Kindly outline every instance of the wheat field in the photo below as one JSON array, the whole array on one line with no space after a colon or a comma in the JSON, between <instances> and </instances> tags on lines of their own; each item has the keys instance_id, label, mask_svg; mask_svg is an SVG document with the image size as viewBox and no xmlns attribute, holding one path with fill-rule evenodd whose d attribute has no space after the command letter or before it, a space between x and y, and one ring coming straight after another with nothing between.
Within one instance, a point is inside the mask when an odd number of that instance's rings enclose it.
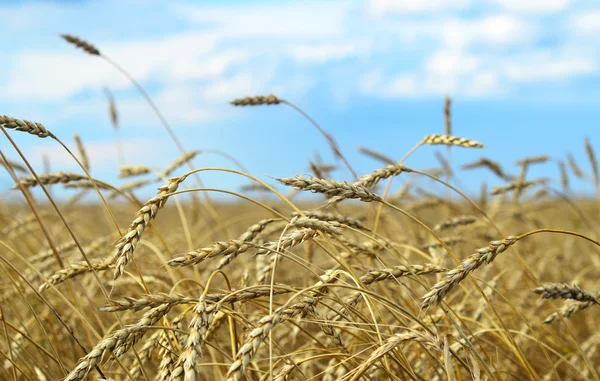
<instances>
[{"instance_id":1,"label":"wheat field","mask_svg":"<svg viewBox=\"0 0 600 381\"><path fill-rule=\"evenodd\" d=\"M578 163L570 156L563 160L547 156L525 157L508 170L485 156L485 143L453 135L450 98L445 105L446 131L431 131L399 160L363 147L359 151L382 165L368 174L357 173L334 138L298 106L275 95L243 97L231 101L233 107L285 107L304 116L310 128L317 128L337 159L335 164L308 163L313 174L274 179L282 192L249 173L236 169L198 167L198 150L187 150L147 93L128 73L91 43L66 34L63 38L95 59L103 59L131 80L168 132L182 155L161 169L144 166L143 161L121 167L119 177L130 181L125 185L114 185L117 179L95 179L89 174L92 163L79 136L71 147L40 122L0 115L0 127L6 142L19 152L19 160L8 160L0 150L1 161L14 182L11 201L2 201L0 240L0 379L5 380L452 380L600 380L600 340L598 278L600 272L599 199L571 193L569 183L573 176L599 187L597 156L588 139L582 145L590 162ZM80 167L78 172L36 173L11 137L27 133L31 139L47 139L67 150ZM490 171L505 184L470 197L453 186L458 167L471 171ZM248 186L238 190L212 188L201 179L208 172L227 172L247 179ZM426 145L439 146L439 168L423 169L403 164L412 153ZM546 179L530 177L531 167L556 163L562 189L554 189ZM481 159L468 163L452 162L451 150L481 150ZM53 198L50 187L63 187L76 191L72 198ZM331 170L338 165L351 175L343 181L331 177ZM119 130L117 104L109 103L114 129ZM140 199L140 190L157 189L154 198ZM441 195L428 191L430 183L444 187ZM93 197L96 203L81 203L82 197ZM223 202L216 196L224 194L233 202ZM403 186L392 191L392 181ZM45 197L33 197L34 189Z\"/></svg>"}]
</instances>

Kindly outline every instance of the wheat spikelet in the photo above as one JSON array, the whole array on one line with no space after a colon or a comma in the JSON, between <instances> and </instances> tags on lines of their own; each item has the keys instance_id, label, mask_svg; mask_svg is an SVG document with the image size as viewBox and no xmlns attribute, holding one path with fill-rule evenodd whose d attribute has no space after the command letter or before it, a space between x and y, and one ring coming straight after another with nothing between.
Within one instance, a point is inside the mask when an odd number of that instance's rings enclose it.
<instances>
[{"instance_id":1,"label":"wheat spikelet","mask_svg":"<svg viewBox=\"0 0 600 381\"><path fill-rule=\"evenodd\" d=\"M540 287L534 289L533 292L541 295L542 298L547 299L555 299L559 298L576 300L580 302L591 302L599 305L600 303L592 294L587 291L582 289L577 284L570 285L563 283L545 283Z\"/></svg>"},{"instance_id":2,"label":"wheat spikelet","mask_svg":"<svg viewBox=\"0 0 600 381\"><path fill-rule=\"evenodd\" d=\"M577 178L582 179L586 178L587 175L583 171L579 166L571 153L568 153L567 156L569 166Z\"/></svg>"},{"instance_id":3,"label":"wheat spikelet","mask_svg":"<svg viewBox=\"0 0 600 381\"><path fill-rule=\"evenodd\" d=\"M445 130L445 135L449 135L448 136L452 135L451 116L451 102L452 102L450 97L446 95L445 97L444 108Z\"/></svg>"},{"instance_id":4,"label":"wheat spikelet","mask_svg":"<svg viewBox=\"0 0 600 381\"><path fill-rule=\"evenodd\" d=\"M472 224L476 222L478 218L471 216L459 216L442 222L434 226L433 229L435 231L441 231L450 229L454 228L458 226L463 226Z\"/></svg>"},{"instance_id":5,"label":"wheat spikelet","mask_svg":"<svg viewBox=\"0 0 600 381\"><path fill-rule=\"evenodd\" d=\"M292 212L292 217L299 217L303 215L310 218L318 219L324 221L331 221L338 222L345 225L358 229L365 229L365 227L361 221L357 219L343 215L338 213L326 212L318 210L305 210L300 213L296 212Z\"/></svg>"},{"instance_id":6,"label":"wheat spikelet","mask_svg":"<svg viewBox=\"0 0 600 381\"><path fill-rule=\"evenodd\" d=\"M361 378L363 374L369 370L379 359L385 356L398 346L409 341L416 341L436 346L435 338L429 337L421 333L414 331L402 334L396 334L387 339L384 343L375 350L371 354L362 364L346 374L342 380L357 380Z\"/></svg>"},{"instance_id":7,"label":"wheat spikelet","mask_svg":"<svg viewBox=\"0 0 600 381\"><path fill-rule=\"evenodd\" d=\"M114 260L91 261L91 266L85 261L74 263L65 268L58 271L49 277L46 282L39 287L39 292L42 293L52 285L57 285L67 280L75 277L79 275L93 271L98 271L96 272L104 271L114 266Z\"/></svg>"},{"instance_id":8,"label":"wheat spikelet","mask_svg":"<svg viewBox=\"0 0 600 381\"><path fill-rule=\"evenodd\" d=\"M309 291L310 296L305 297L302 302L293 305L288 307L284 306L276 310L273 314L265 316L256 322L256 327L249 333L245 342L240 348L236 356L227 373L227 381L239 381L241 378L247 366L252 360L256 354L261 343L267 338L273 327L281 322L285 319L290 319L298 315L304 315L309 312L318 302L323 297L319 295L326 293L328 289L327 285L337 280L338 272L336 271L328 270L321 278L311 291Z\"/></svg>"},{"instance_id":9,"label":"wheat spikelet","mask_svg":"<svg viewBox=\"0 0 600 381\"><path fill-rule=\"evenodd\" d=\"M114 99L114 97L108 88L105 88L104 91L107 97L109 105L109 113L112 125L115 130L118 130L118 115Z\"/></svg>"},{"instance_id":10,"label":"wheat spikelet","mask_svg":"<svg viewBox=\"0 0 600 381\"><path fill-rule=\"evenodd\" d=\"M378 282L414 275L423 275L440 273L449 271L446 268L429 264L424 265L396 266L392 268L387 268L368 271L368 272L359 278L361 283L366 287ZM344 307L338 312L331 316L329 320L338 321L342 316L346 316L349 310L359 304L363 297L363 293L358 290L344 300Z\"/></svg>"},{"instance_id":11,"label":"wheat spikelet","mask_svg":"<svg viewBox=\"0 0 600 381\"><path fill-rule=\"evenodd\" d=\"M458 236L453 236L449 237L445 237L441 239L447 246L451 246L456 244L459 243L465 242L465 241L464 237ZM443 246L440 242L436 241L434 242L419 246L419 250L423 251L427 251L433 249L438 249L443 247Z\"/></svg>"},{"instance_id":12,"label":"wheat spikelet","mask_svg":"<svg viewBox=\"0 0 600 381\"><path fill-rule=\"evenodd\" d=\"M291 380L290 376L293 370L297 368L297 365L293 364L287 364L281 368L277 374L273 377L273 381L289 381Z\"/></svg>"},{"instance_id":13,"label":"wheat spikelet","mask_svg":"<svg viewBox=\"0 0 600 381\"><path fill-rule=\"evenodd\" d=\"M114 280L120 277L123 273L125 267L129 262L140 239L148 223L156 217L157 211L164 206L170 194L176 191L180 183L184 181L186 177L175 177L169 180L169 183L159 188L158 195L146 202L142 208L138 212L136 217L130 225L128 230L123 237L116 242L114 256L116 259L116 263L114 275Z\"/></svg>"},{"instance_id":14,"label":"wheat spikelet","mask_svg":"<svg viewBox=\"0 0 600 381\"><path fill-rule=\"evenodd\" d=\"M412 172L412 170L408 168L401 164L395 164L393 165L386 165L383 169L379 169L374 171L370 174L362 176L359 181L354 184L355 185L362 186L366 188L372 188L380 182L381 180L397 176L404 172Z\"/></svg>"},{"instance_id":15,"label":"wheat spikelet","mask_svg":"<svg viewBox=\"0 0 600 381\"><path fill-rule=\"evenodd\" d=\"M329 197L339 196L342 199L359 199L364 202L381 201L380 197L366 189L365 187L357 185L353 185L346 182L339 182L337 181L313 178L307 179L298 175L294 178L278 178L276 181L299 190L307 191L324 194Z\"/></svg>"},{"instance_id":16,"label":"wheat spikelet","mask_svg":"<svg viewBox=\"0 0 600 381\"><path fill-rule=\"evenodd\" d=\"M89 159L82 142L78 134L76 132L73 136L79 155L81 162L84 168L89 171L90 169Z\"/></svg>"},{"instance_id":17,"label":"wheat spikelet","mask_svg":"<svg viewBox=\"0 0 600 381\"><path fill-rule=\"evenodd\" d=\"M529 181L516 180L504 186L494 187L492 190L491 194L494 195L506 194L506 193L514 191L521 192L524 190L536 185L545 184L548 180L545 178L542 178Z\"/></svg>"},{"instance_id":18,"label":"wheat spikelet","mask_svg":"<svg viewBox=\"0 0 600 381\"><path fill-rule=\"evenodd\" d=\"M185 164L191 160L201 152L200 150L193 150L195 151L190 151L183 154L179 157L167 167L163 170L159 176L161 178L165 178L172 174L176 169Z\"/></svg>"},{"instance_id":19,"label":"wheat spikelet","mask_svg":"<svg viewBox=\"0 0 600 381\"><path fill-rule=\"evenodd\" d=\"M255 239L268 225L279 220L274 218L261 220L250 227L236 240L231 240L224 242L216 242L210 246L190 252L172 259L167 264L174 267L179 267L199 264L205 260L213 257L220 256L224 257L218 265L218 269L223 268L239 255L247 251L251 247L247 244Z\"/></svg>"},{"instance_id":20,"label":"wheat spikelet","mask_svg":"<svg viewBox=\"0 0 600 381\"><path fill-rule=\"evenodd\" d=\"M447 135L433 134L424 138L423 143L431 145L437 145L458 146L466 148L484 148L483 144L473 140Z\"/></svg>"},{"instance_id":21,"label":"wheat spikelet","mask_svg":"<svg viewBox=\"0 0 600 381\"><path fill-rule=\"evenodd\" d=\"M268 254L272 252L276 254L277 251L285 251L290 249L295 246L304 242L307 240L317 237L319 232L316 228L304 228L297 231L288 234L283 237L277 241L270 242L261 247L256 251L256 255L263 255ZM335 230L330 231L334 233L338 230L334 229Z\"/></svg>"},{"instance_id":22,"label":"wheat spikelet","mask_svg":"<svg viewBox=\"0 0 600 381\"><path fill-rule=\"evenodd\" d=\"M597 159L594 150L588 137L586 137L585 140L585 149L592 168L594 184L598 187L600 184L600 176L599 172Z\"/></svg>"},{"instance_id":23,"label":"wheat spikelet","mask_svg":"<svg viewBox=\"0 0 600 381\"><path fill-rule=\"evenodd\" d=\"M263 232L265 228L274 222L279 221L279 219L273 218L268 219L264 219L259 221L248 228L238 239L246 242L250 242L254 240L259 234Z\"/></svg>"},{"instance_id":24,"label":"wheat spikelet","mask_svg":"<svg viewBox=\"0 0 600 381\"><path fill-rule=\"evenodd\" d=\"M0 158L0 164L1 164L8 169L8 168L12 168L15 171L23 172L27 172L27 169L23 166L20 164L13 161L7 160L6 162L4 159Z\"/></svg>"},{"instance_id":25,"label":"wheat spikelet","mask_svg":"<svg viewBox=\"0 0 600 381\"><path fill-rule=\"evenodd\" d=\"M564 192L568 192L569 190L569 179L566 168L565 163L561 160L560 160L556 163L558 163L561 179L561 184Z\"/></svg>"},{"instance_id":26,"label":"wheat spikelet","mask_svg":"<svg viewBox=\"0 0 600 381\"><path fill-rule=\"evenodd\" d=\"M515 164L520 166L524 166L526 167L532 164L541 164L546 162L550 160L550 156L546 155L539 155L537 156L527 157L516 161Z\"/></svg>"},{"instance_id":27,"label":"wheat spikelet","mask_svg":"<svg viewBox=\"0 0 600 381\"><path fill-rule=\"evenodd\" d=\"M193 317L189 325L190 330L188 339L182 352L177 361L169 380L174 381L179 380L183 374L185 381L194 381L198 370L196 364L198 358L202 356L200 347L203 342L214 315L213 312L214 306L207 306L204 296L201 296L198 301L193 310Z\"/></svg>"},{"instance_id":28,"label":"wheat spikelet","mask_svg":"<svg viewBox=\"0 0 600 381\"><path fill-rule=\"evenodd\" d=\"M585 310L590 307L594 303L591 301L579 302L567 300L565 303L558 311L551 314L544 320L544 324L550 324L557 320L561 316L565 318L569 318L576 313L580 311ZM600 295L596 295L596 299L600 298Z\"/></svg>"},{"instance_id":29,"label":"wheat spikelet","mask_svg":"<svg viewBox=\"0 0 600 381\"><path fill-rule=\"evenodd\" d=\"M321 178L329 177L330 173L338 168L337 167L337 166L329 164L318 164L311 162L309 162L309 167L316 177Z\"/></svg>"},{"instance_id":30,"label":"wheat spikelet","mask_svg":"<svg viewBox=\"0 0 600 381\"><path fill-rule=\"evenodd\" d=\"M146 166L140 165L122 165L120 166L119 167L119 173L118 177L121 178L125 178L130 177L137 176L150 173L153 171L152 168Z\"/></svg>"},{"instance_id":31,"label":"wheat spikelet","mask_svg":"<svg viewBox=\"0 0 600 381\"><path fill-rule=\"evenodd\" d=\"M158 367L158 373L156 377L156 381L167 381L173 377L172 371L175 364L177 360L177 356L175 354L176 349L171 336L164 330L159 337L158 343L159 351L158 355L161 360Z\"/></svg>"},{"instance_id":32,"label":"wheat spikelet","mask_svg":"<svg viewBox=\"0 0 600 381\"><path fill-rule=\"evenodd\" d=\"M49 131L46 128L43 124L14 118L9 116L4 115L0 115L0 127L11 129L18 131L26 132L41 138L51 137L52 139L56 137Z\"/></svg>"},{"instance_id":33,"label":"wheat spikelet","mask_svg":"<svg viewBox=\"0 0 600 381\"><path fill-rule=\"evenodd\" d=\"M493 173L500 178L506 180L510 180L513 178L506 174L498 163L487 158L480 158L479 160L472 162L466 164L462 166L462 169L472 169L481 167L489 169Z\"/></svg>"},{"instance_id":34,"label":"wheat spikelet","mask_svg":"<svg viewBox=\"0 0 600 381\"><path fill-rule=\"evenodd\" d=\"M90 54L99 56L101 54L99 50L93 45L84 40L83 40L78 37L68 34L62 34L61 37L66 41L71 44L72 44Z\"/></svg>"},{"instance_id":35,"label":"wheat spikelet","mask_svg":"<svg viewBox=\"0 0 600 381\"><path fill-rule=\"evenodd\" d=\"M180 267L194 265L198 264L207 259L219 256L223 256L230 259L229 261L248 250L250 246L244 240L231 240L226 242L216 242L211 246L195 250L174 258L167 262L168 265L174 267Z\"/></svg>"},{"instance_id":36,"label":"wheat spikelet","mask_svg":"<svg viewBox=\"0 0 600 381\"><path fill-rule=\"evenodd\" d=\"M200 344L204 344L208 339L212 337L223 321L224 319L227 315L222 311L215 308L214 311L213 318L212 316L212 321L205 334L203 342Z\"/></svg>"},{"instance_id":37,"label":"wheat spikelet","mask_svg":"<svg viewBox=\"0 0 600 381\"><path fill-rule=\"evenodd\" d=\"M135 381L136 380L141 379L143 376L142 368L141 367L151 359L155 348L158 344L158 341L162 331L158 330L153 334L146 340L141 348L137 350L139 357L140 361L136 361L134 360L129 371Z\"/></svg>"},{"instance_id":38,"label":"wheat spikelet","mask_svg":"<svg viewBox=\"0 0 600 381\"><path fill-rule=\"evenodd\" d=\"M385 155L365 147L359 146L358 149L359 152L365 155L373 158L382 162L385 164L395 165L395 161L389 157Z\"/></svg>"},{"instance_id":39,"label":"wheat spikelet","mask_svg":"<svg viewBox=\"0 0 600 381\"><path fill-rule=\"evenodd\" d=\"M306 228L321 231L326 233L338 235L343 233L341 229L342 224L337 221L325 221L320 219L308 217L303 217L297 216L290 221L290 225L294 226L298 228Z\"/></svg>"},{"instance_id":40,"label":"wheat spikelet","mask_svg":"<svg viewBox=\"0 0 600 381\"><path fill-rule=\"evenodd\" d=\"M256 255L262 255L272 253L264 265L259 270L257 277L257 284L265 284L269 279L275 265L281 261L281 256L279 252L287 251L293 247L310 239L316 238L319 234L318 225L313 225L314 228L303 228L295 232L293 232L283 237L278 241L270 242L257 250ZM335 234L336 230L331 230L328 232Z\"/></svg>"},{"instance_id":41,"label":"wheat spikelet","mask_svg":"<svg viewBox=\"0 0 600 381\"><path fill-rule=\"evenodd\" d=\"M199 299L195 297L188 297L181 294L153 293L155 294L145 294L138 298L127 297L117 300L111 300L111 304L101 307L100 310L106 312L110 312L130 310L137 311L149 308L155 308L164 305L175 305L196 303ZM271 291L276 295L292 292L288 289L276 288L272 290L267 286L253 286L244 289L236 290L226 293L222 292L218 293L208 293L203 297L207 303L219 303L230 302L228 303L241 302L259 298L270 295Z\"/></svg>"},{"instance_id":42,"label":"wheat spikelet","mask_svg":"<svg viewBox=\"0 0 600 381\"><path fill-rule=\"evenodd\" d=\"M246 106L269 105L278 105L283 101L274 95L269 95L267 96L262 96L246 97L238 99L235 99L229 103L235 106Z\"/></svg>"},{"instance_id":43,"label":"wheat spikelet","mask_svg":"<svg viewBox=\"0 0 600 381\"><path fill-rule=\"evenodd\" d=\"M434 155L435 155L436 159L440 164L443 174L447 177L451 177L453 176L453 172L452 167L449 161L438 151L436 151Z\"/></svg>"},{"instance_id":44,"label":"wheat spikelet","mask_svg":"<svg viewBox=\"0 0 600 381\"><path fill-rule=\"evenodd\" d=\"M122 192L130 192L136 189L141 188L151 183L152 183L152 181L148 179L140 179L123 185L118 189Z\"/></svg>"},{"instance_id":45,"label":"wheat spikelet","mask_svg":"<svg viewBox=\"0 0 600 381\"><path fill-rule=\"evenodd\" d=\"M498 241L491 241L488 247L478 249L476 253L463 260L460 265L447 273L444 279L434 285L427 294L422 297L422 303L421 308L425 308L431 305L438 305L448 293L459 283L466 278L469 274L485 264L493 261L497 255L503 252L517 241L517 237L510 236Z\"/></svg>"},{"instance_id":46,"label":"wheat spikelet","mask_svg":"<svg viewBox=\"0 0 600 381\"><path fill-rule=\"evenodd\" d=\"M84 357L79 360L77 365L69 374L64 381L76 381L83 380L92 369L100 363L105 356L113 352L116 357L120 357L125 353L141 339L150 327L154 325L164 316L168 313L173 306L169 304L165 304L157 307L146 312L142 318L137 323L126 326L108 335L104 338Z\"/></svg>"},{"instance_id":47,"label":"wheat spikelet","mask_svg":"<svg viewBox=\"0 0 600 381\"><path fill-rule=\"evenodd\" d=\"M58 172L52 173L38 175L39 180L32 176L23 178L20 179L20 182L23 187L28 188L38 186L40 183L44 185L62 184L66 184L66 183L84 180L89 180L87 176L68 172ZM11 189L18 189L20 185L16 184Z\"/></svg>"}]
</instances>

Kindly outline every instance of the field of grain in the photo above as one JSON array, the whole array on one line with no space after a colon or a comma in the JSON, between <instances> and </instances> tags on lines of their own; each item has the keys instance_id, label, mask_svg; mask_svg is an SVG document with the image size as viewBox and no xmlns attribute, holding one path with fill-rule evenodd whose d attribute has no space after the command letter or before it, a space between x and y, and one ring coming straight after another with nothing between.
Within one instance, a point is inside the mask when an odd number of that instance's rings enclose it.
<instances>
[{"instance_id":1,"label":"field of grain","mask_svg":"<svg viewBox=\"0 0 600 381\"><path fill-rule=\"evenodd\" d=\"M302 114L328 143L339 164L355 175L353 180L339 181L330 176L331 165L310 162L313 176L294 175L273 180L288 190L282 193L252 175L235 169L195 167L197 151L187 151L145 91L131 79L172 136L182 155L161 171L140 165L120 167L120 176L132 182L122 187L90 176L84 141L69 147L41 122L0 115L4 141L19 151L11 136L30 133L30 139L50 139L70 152L81 167L79 172L34 173L25 155L18 162L0 158L15 184L11 194L20 194L0 203L0 379L5 380L423 380L600 380L600 339L598 279L600 272L600 244L598 240L600 205L594 196L573 195L568 184L572 176L599 187L597 158L589 141L582 143L590 162L561 161L547 156L525 157L508 170L485 156L484 143L453 136L450 99L445 100L446 131L431 131L398 162L366 148L362 153L381 162L381 168L366 174L356 173L333 138L299 107L274 95L241 97L232 101L232 107L287 107ZM458 167L473 171L491 171L506 184L490 190L483 186L478 197L470 197L451 185ZM201 179L206 172L225 171L247 178L249 186L238 191L212 188ZM426 145L438 145L440 168L413 168L403 164L411 153ZM552 188L545 179L528 176L532 167L557 160L562 182L561 190ZM90 43L66 34L64 40L120 68ZM481 160L468 163L452 162L452 150L482 150ZM51 197L50 187L66 187L78 191L71 199ZM141 189L158 188L154 198L139 199ZM111 103L112 121L118 130L118 105ZM238 201L225 203L214 196L223 193ZM429 192L431 183L443 186L442 194ZM85 194L98 202L81 202ZM390 192L392 181L403 185ZM40 187L45 197L33 197Z\"/></svg>"}]
</instances>

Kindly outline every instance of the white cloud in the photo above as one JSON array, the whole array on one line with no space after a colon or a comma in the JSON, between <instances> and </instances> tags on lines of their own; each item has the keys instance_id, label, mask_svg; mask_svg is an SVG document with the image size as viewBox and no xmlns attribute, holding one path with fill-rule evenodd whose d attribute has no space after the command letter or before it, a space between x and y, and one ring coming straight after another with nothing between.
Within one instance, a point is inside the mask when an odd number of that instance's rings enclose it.
<instances>
[{"instance_id":1,"label":"white cloud","mask_svg":"<svg viewBox=\"0 0 600 381\"><path fill-rule=\"evenodd\" d=\"M526 44L534 39L538 32L535 26L521 18L508 14L497 14L499 15L488 16L472 20L458 19L454 19L440 25L439 30L441 40L449 47L458 48L465 48L472 45L493 46L520 45Z\"/></svg>"},{"instance_id":2,"label":"white cloud","mask_svg":"<svg viewBox=\"0 0 600 381\"><path fill-rule=\"evenodd\" d=\"M397 97L398 96L406 97L410 97L418 95L419 90L418 85L418 80L415 75L411 74L400 74L390 79L391 80L387 86L382 86L382 93L387 96Z\"/></svg>"},{"instance_id":3,"label":"white cloud","mask_svg":"<svg viewBox=\"0 0 600 381\"><path fill-rule=\"evenodd\" d=\"M597 9L575 14L569 19L568 24L568 28L570 31L574 31L579 34L592 36L597 37L600 32L600 9Z\"/></svg>"},{"instance_id":4,"label":"white cloud","mask_svg":"<svg viewBox=\"0 0 600 381\"><path fill-rule=\"evenodd\" d=\"M481 60L479 57L459 51L439 51L431 55L425 62L425 70L434 76L447 77L454 77L467 74L477 69L481 65Z\"/></svg>"},{"instance_id":5,"label":"white cloud","mask_svg":"<svg viewBox=\"0 0 600 381\"><path fill-rule=\"evenodd\" d=\"M373 15L380 15L393 13L402 14L427 13L432 12L439 12L447 10L458 10L468 8L471 4L471 0L404 0L400 1L396 0L371 0L369 3L369 9Z\"/></svg>"},{"instance_id":6,"label":"white cloud","mask_svg":"<svg viewBox=\"0 0 600 381\"><path fill-rule=\"evenodd\" d=\"M522 83L555 80L565 80L571 77L592 73L597 70L597 66L595 62L589 58L577 56L568 56L564 54L553 54L549 52L540 52L529 54L508 62L501 66L505 76L512 81Z\"/></svg>"},{"instance_id":7,"label":"white cloud","mask_svg":"<svg viewBox=\"0 0 600 381\"><path fill-rule=\"evenodd\" d=\"M293 44L287 47L287 51L290 56L301 63L322 63L344 59L361 54L368 54L370 47L370 43L350 42L341 42L339 43L315 43Z\"/></svg>"},{"instance_id":8,"label":"white cloud","mask_svg":"<svg viewBox=\"0 0 600 381\"><path fill-rule=\"evenodd\" d=\"M474 74L472 77L465 90L465 95L472 97L481 97L496 94L500 94L505 91L503 86L500 81L500 76L498 72L491 70L484 70Z\"/></svg>"},{"instance_id":9,"label":"white cloud","mask_svg":"<svg viewBox=\"0 0 600 381\"><path fill-rule=\"evenodd\" d=\"M498 4L505 8L507 10L512 12L529 13L554 13L563 11L569 7L573 2L572 0L493 0Z\"/></svg>"},{"instance_id":10,"label":"white cloud","mask_svg":"<svg viewBox=\"0 0 600 381\"><path fill-rule=\"evenodd\" d=\"M183 17L193 22L213 27L224 38L242 39L265 38L277 39L286 38L295 39L334 38L343 36L345 20L350 2L326 2L270 3L258 6L254 5L243 5L211 7L201 6L187 6L179 8L178 13Z\"/></svg>"}]
</instances>

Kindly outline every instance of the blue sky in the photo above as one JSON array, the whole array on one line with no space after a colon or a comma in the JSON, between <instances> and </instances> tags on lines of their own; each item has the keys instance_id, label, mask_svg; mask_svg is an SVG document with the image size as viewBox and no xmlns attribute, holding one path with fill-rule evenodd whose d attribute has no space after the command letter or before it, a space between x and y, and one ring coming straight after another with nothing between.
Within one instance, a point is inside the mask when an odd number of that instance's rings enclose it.
<instances>
[{"instance_id":1,"label":"blue sky","mask_svg":"<svg viewBox=\"0 0 600 381\"><path fill-rule=\"evenodd\" d=\"M594 1L558 0L373 0L369 1L287 2L283 1L227 2L80 1L22 2L0 1L0 52L0 113L43 123L69 145L76 130L89 150L94 177L114 181L118 163L103 87L109 87L116 97L127 163L164 167L179 154L146 104L125 78L102 60L74 49L57 36L68 32L93 42L101 51L129 70L146 87L188 149L221 149L238 158L251 173L264 179L308 173L307 164L317 150L327 162L335 161L320 134L302 118L288 107L234 108L227 102L236 97L273 93L300 106L337 139L347 157L361 174L381 166L356 152L360 144L398 159L425 135L444 132L442 107L445 93L453 97L453 130L456 135L482 141L487 147L483 150L452 150L455 166L485 156L499 161L515 173L514 161L524 156L545 153L562 160L569 151L589 173L582 140L588 135L593 145L600 149L600 4ZM54 142L12 134L38 169L42 170L42 156L49 155L53 171L78 169ZM498 182L485 171L459 172L463 189L477 191L480 181ZM408 167L429 168L436 165L433 147L425 147L407 162ZM212 174L205 176L207 185L235 189L246 181L231 175ZM233 166L230 162L211 153L197 157L194 166ZM531 176L559 177L555 161L535 169ZM0 147L11 160L17 156L4 139ZM6 189L12 184L6 174L0 174L0 186ZM334 172L336 179L352 179L345 170ZM575 190L586 191L585 184L574 182Z\"/></svg>"}]
</instances>

